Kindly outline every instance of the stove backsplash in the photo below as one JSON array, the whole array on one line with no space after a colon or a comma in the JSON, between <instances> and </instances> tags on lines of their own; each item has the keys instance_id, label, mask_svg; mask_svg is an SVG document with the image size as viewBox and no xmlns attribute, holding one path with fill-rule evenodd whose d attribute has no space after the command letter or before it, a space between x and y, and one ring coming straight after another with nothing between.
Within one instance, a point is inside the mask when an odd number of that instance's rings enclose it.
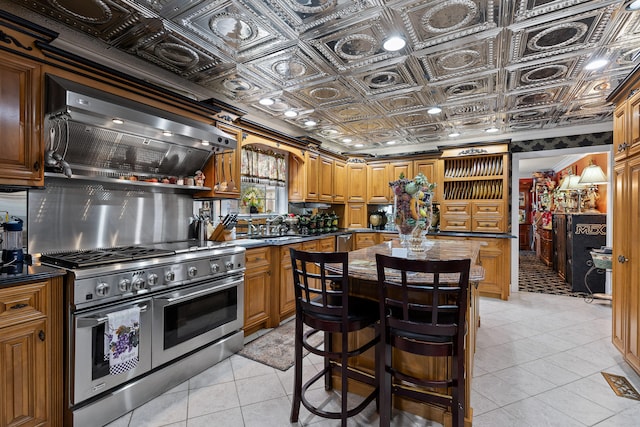
<instances>
[{"instance_id":1,"label":"stove backsplash","mask_svg":"<svg viewBox=\"0 0 640 427\"><path fill-rule=\"evenodd\" d=\"M27 203L28 213L28 252L34 254L73 250L79 250L187 240L190 220L193 213L193 199L190 194L153 192L143 191L133 187L109 188L99 183L53 178L47 178L45 190L29 190Z\"/></svg>"}]
</instances>

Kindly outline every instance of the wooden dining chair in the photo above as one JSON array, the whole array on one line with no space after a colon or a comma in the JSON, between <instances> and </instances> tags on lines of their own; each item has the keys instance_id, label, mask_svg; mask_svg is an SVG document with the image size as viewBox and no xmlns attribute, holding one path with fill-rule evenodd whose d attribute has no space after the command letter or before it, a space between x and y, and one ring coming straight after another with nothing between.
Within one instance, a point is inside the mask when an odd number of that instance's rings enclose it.
<instances>
[{"instance_id":1,"label":"wooden dining chair","mask_svg":"<svg viewBox=\"0 0 640 427\"><path fill-rule=\"evenodd\" d=\"M431 261L400 258L376 254L378 279L380 318L381 349L377 363L382 377L380 381L380 427L390 426L393 396L402 396L415 401L446 407L452 412L452 426L459 427L464 426L465 404L465 322L468 303L470 260ZM444 366L450 366L446 373L440 372L431 378L419 377L409 371L410 366L394 361L399 356L398 351L426 357L439 357L448 358Z\"/></svg>"},{"instance_id":2,"label":"wooden dining chair","mask_svg":"<svg viewBox=\"0 0 640 427\"><path fill-rule=\"evenodd\" d=\"M377 375L370 376L349 367L349 359L359 355L376 345L380 341L376 326L379 311L377 302L349 296L348 257L347 252L307 252L290 249L295 290L295 299L296 307L294 388L290 422L298 422L300 403L312 413L321 417L340 420L343 427L347 426L347 419L361 412L370 402L378 397ZM315 405L306 398L307 389L324 376L326 390L332 389L332 376L335 372L341 376L341 385L340 411L329 411L322 409L321 405ZM324 358L324 368L303 384L303 349ZM348 408L348 380L357 380L370 386L374 389L353 408ZM374 338L358 344L357 348L349 349L349 333L361 330L368 327L375 327ZM324 342L319 345L313 345L310 338L319 333L324 334ZM332 271L325 268L329 263L333 266ZM304 331L305 324L308 330Z\"/></svg>"}]
</instances>

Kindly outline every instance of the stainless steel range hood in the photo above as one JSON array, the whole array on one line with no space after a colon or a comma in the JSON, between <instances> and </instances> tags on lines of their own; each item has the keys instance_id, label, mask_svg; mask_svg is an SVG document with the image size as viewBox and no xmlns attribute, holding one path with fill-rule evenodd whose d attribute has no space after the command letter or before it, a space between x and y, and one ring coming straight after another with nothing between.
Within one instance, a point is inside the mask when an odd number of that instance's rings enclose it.
<instances>
[{"instance_id":1,"label":"stainless steel range hood","mask_svg":"<svg viewBox=\"0 0 640 427\"><path fill-rule=\"evenodd\" d=\"M213 153L237 148L235 138L210 125L57 77L47 76L47 96L46 123L48 139L47 144L47 159L54 157L68 164L75 174L82 170L115 176L127 173L154 176L187 176L202 168ZM122 123L116 123L113 119L119 119Z\"/></svg>"}]
</instances>

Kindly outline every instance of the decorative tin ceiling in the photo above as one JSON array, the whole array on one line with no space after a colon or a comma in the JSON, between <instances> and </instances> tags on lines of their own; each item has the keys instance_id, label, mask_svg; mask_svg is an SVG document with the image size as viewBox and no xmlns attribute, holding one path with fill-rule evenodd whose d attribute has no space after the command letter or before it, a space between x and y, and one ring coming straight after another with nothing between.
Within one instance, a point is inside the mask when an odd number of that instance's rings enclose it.
<instances>
[{"instance_id":1,"label":"decorative tin ceiling","mask_svg":"<svg viewBox=\"0 0 640 427\"><path fill-rule=\"evenodd\" d=\"M625 11L626 1L586 0L353 0L13 0L13 3L96 38L111 46L156 66L203 90L193 95L202 100L214 97L244 109L267 125L284 121L293 136L306 136L321 141L324 147L344 152L376 152L392 141L404 151L423 151L462 140L482 139L487 128L496 127L495 140L524 132L534 139L537 131L562 130L578 125L606 123L605 129L611 129L613 107L605 102L606 95L633 69L640 49L640 12ZM391 53L382 48L383 41L395 33L406 38L407 46ZM604 67L590 72L584 65L598 57L609 61ZM265 107L259 101L267 96L275 102ZM432 115L426 111L437 105L442 111ZM295 117L284 116L287 111L298 113Z\"/></svg>"}]
</instances>

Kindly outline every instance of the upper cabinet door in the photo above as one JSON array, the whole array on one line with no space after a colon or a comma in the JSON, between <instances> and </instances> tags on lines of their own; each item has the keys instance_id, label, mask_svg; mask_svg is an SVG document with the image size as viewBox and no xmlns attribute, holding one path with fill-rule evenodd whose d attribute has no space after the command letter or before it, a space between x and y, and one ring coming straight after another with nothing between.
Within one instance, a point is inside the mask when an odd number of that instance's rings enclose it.
<instances>
[{"instance_id":1,"label":"upper cabinet door","mask_svg":"<svg viewBox=\"0 0 640 427\"><path fill-rule=\"evenodd\" d=\"M42 73L40 65L9 53L0 52L0 185L33 186L44 186L44 153L42 129Z\"/></svg>"},{"instance_id":2,"label":"upper cabinet door","mask_svg":"<svg viewBox=\"0 0 640 427\"><path fill-rule=\"evenodd\" d=\"M389 185L389 180L390 172L389 163L381 163L377 164L373 164L367 165L367 189L368 197L367 202L373 204L388 204L391 200L391 191Z\"/></svg>"},{"instance_id":3,"label":"upper cabinet door","mask_svg":"<svg viewBox=\"0 0 640 427\"><path fill-rule=\"evenodd\" d=\"M365 202L367 187L367 166L363 163L347 163L347 182L348 202Z\"/></svg>"},{"instance_id":4,"label":"upper cabinet door","mask_svg":"<svg viewBox=\"0 0 640 427\"><path fill-rule=\"evenodd\" d=\"M319 201L324 202L333 203L334 163L333 159L321 155L319 163L319 173L318 177L319 195Z\"/></svg>"},{"instance_id":5,"label":"upper cabinet door","mask_svg":"<svg viewBox=\"0 0 640 427\"><path fill-rule=\"evenodd\" d=\"M333 183L333 203L343 203L346 201L347 179L347 169L346 162L341 160L335 160L334 164Z\"/></svg>"},{"instance_id":6,"label":"upper cabinet door","mask_svg":"<svg viewBox=\"0 0 640 427\"><path fill-rule=\"evenodd\" d=\"M308 151L306 154L306 163L305 167L306 171L306 192L305 201L319 201L319 181L320 159L319 153Z\"/></svg>"}]
</instances>

